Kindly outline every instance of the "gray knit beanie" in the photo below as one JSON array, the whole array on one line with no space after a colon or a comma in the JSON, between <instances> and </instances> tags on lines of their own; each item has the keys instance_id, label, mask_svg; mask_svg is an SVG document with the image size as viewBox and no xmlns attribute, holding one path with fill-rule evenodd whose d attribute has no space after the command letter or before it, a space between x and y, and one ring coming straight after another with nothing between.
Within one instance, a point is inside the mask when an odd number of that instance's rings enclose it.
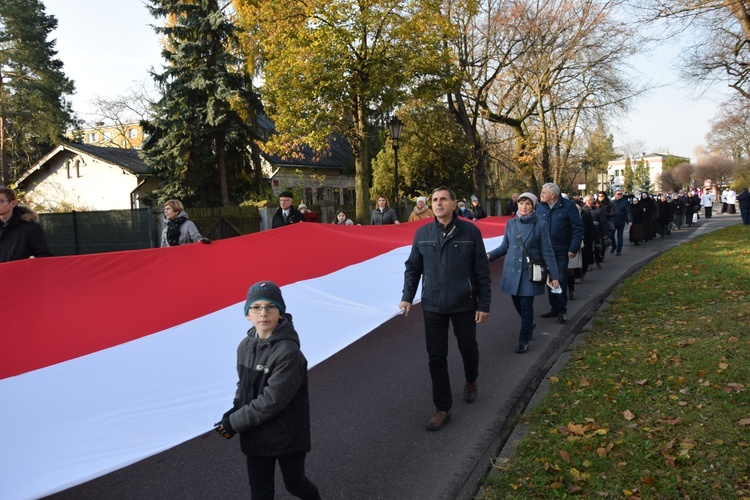
<instances>
[{"instance_id":1,"label":"gray knit beanie","mask_svg":"<svg viewBox=\"0 0 750 500\"><path fill-rule=\"evenodd\" d=\"M255 302L259 300L265 300L271 302L277 306L282 316L285 314L285 303L280 289L276 283L272 281L259 281L251 286L248 291L246 302L244 308L245 316L247 316L250 306Z\"/></svg>"}]
</instances>

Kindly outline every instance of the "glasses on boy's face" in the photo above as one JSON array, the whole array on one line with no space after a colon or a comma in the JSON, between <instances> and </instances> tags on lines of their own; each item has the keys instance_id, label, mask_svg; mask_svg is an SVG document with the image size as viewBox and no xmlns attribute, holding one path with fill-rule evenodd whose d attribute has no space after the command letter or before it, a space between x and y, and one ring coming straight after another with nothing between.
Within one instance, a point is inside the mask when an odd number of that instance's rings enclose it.
<instances>
[{"instance_id":1,"label":"glasses on boy's face","mask_svg":"<svg viewBox=\"0 0 750 500\"><path fill-rule=\"evenodd\" d=\"M615 196L621 196L624 194L622 193L615 193Z\"/></svg>"},{"instance_id":2,"label":"glasses on boy's face","mask_svg":"<svg viewBox=\"0 0 750 500\"><path fill-rule=\"evenodd\" d=\"M274 312L279 308L275 305L271 304L270 305L264 306L253 305L249 307L249 311L253 314L260 314L262 310L266 312L266 313L270 313Z\"/></svg>"}]
</instances>

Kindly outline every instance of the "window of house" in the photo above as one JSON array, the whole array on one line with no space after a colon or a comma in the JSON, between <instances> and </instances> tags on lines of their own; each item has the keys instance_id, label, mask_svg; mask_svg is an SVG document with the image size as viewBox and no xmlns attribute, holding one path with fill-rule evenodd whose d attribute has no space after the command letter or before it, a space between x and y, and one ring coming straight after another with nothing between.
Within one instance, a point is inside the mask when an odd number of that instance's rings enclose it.
<instances>
[{"instance_id":1,"label":"window of house","mask_svg":"<svg viewBox=\"0 0 750 500\"><path fill-rule=\"evenodd\" d=\"M129 138L134 139L138 137L138 130L134 128L131 129L130 128L128 132Z\"/></svg>"},{"instance_id":2,"label":"window of house","mask_svg":"<svg viewBox=\"0 0 750 500\"><path fill-rule=\"evenodd\" d=\"M88 133L87 136L87 141L88 143L92 143L97 142L97 133L93 132L94 133Z\"/></svg>"},{"instance_id":3,"label":"window of house","mask_svg":"<svg viewBox=\"0 0 750 500\"><path fill-rule=\"evenodd\" d=\"M106 141L111 141L111 132L103 132L103 140Z\"/></svg>"},{"instance_id":4,"label":"window of house","mask_svg":"<svg viewBox=\"0 0 750 500\"><path fill-rule=\"evenodd\" d=\"M65 162L65 166L67 174L67 178L70 179L71 177L70 161Z\"/></svg>"},{"instance_id":5,"label":"window of house","mask_svg":"<svg viewBox=\"0 0 750 500\"><path fill-rule=\"evenodd\" d=\"M82 175L81 170L81 162L80 160L76 160L75 163L76 176L79 177L83 176Z\"/></svg>"}]
</instances>

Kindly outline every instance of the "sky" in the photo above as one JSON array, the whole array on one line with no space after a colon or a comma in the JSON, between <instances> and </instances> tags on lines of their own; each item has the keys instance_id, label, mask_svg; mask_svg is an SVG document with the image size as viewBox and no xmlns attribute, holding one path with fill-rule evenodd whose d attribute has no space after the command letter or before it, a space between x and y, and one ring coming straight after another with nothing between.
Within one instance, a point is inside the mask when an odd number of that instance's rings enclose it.
<instances>
[{"instance_id":1,"label":"sky","mask_svg":"<svg viewBox=\"0 0 750 500\"><path fill-rule=\"evenodd\" d=\"M50 36L57 41L58 58L63 61L65 74L75 82L77 94L72 97L73 108L84 120L95 121L91 101L99 96L122 95L137 81L151 81L147 71L154 66L158 71L162 62L160 55L161 47L157 36L149 25L155 22L141 0L120 0L114 8L99 0L43 0L47 13L56 16L59 27ZM705 145L707 134L720 102L726 99L732 93L717 86L711 87L702 94L681 84L679 74L675 67L681 47L679 42L662 45L657 51L634 61L633 65L646 81L659 87L637 101L629 114L609 126L618 149L626 144L643 143L646 154L665 152L697 160L696 147Z\"/></svg>"}]
</instances>

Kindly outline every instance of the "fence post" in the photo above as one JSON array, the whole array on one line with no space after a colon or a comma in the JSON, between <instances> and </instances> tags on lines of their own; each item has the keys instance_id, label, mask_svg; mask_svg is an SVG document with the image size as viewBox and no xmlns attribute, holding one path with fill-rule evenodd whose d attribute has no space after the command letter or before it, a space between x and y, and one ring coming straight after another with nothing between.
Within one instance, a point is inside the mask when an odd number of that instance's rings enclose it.
<instances>
[{"instance_id":1,"label":"fence post","mask_svg":"<svg viewBox=\"0 0 750 500\"><path fill-rule=\"evenodd\" d=\"M80 251L79 236L77 224L77 213L74 209L72 212L73 224L74 246L76 255L80 255Z\"/></svg>"},{"instance_id":2,"label":"fence post","mask_svg":"<svg viewBox=\"0 0 750 500\"><path fill-rule=\"evenodd\" d=\"M150 248L155 248L155 244L154 237L155 233L152 207L147 207L147 223L149 238Z\"/></svg>"}]
</instances>

